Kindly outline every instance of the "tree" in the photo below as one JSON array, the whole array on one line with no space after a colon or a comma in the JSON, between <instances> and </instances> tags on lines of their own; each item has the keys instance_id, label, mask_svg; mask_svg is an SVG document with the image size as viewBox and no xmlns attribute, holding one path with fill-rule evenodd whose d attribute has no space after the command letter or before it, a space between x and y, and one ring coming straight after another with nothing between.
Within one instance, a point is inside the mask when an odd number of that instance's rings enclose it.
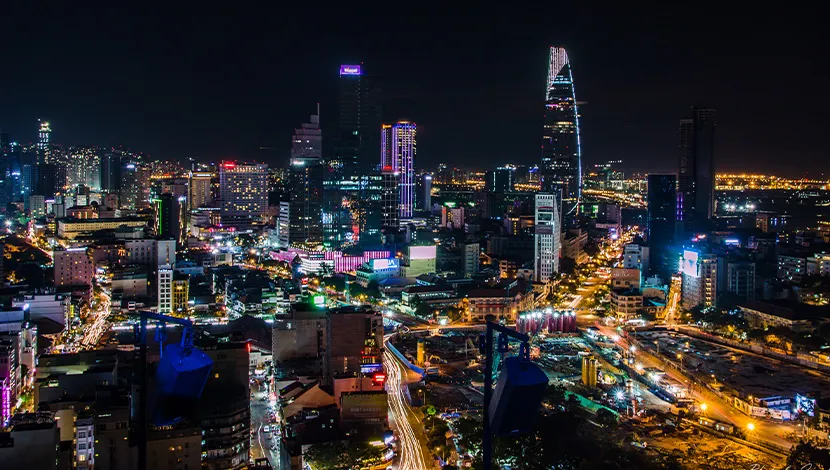
<instances>
[{"instance_id":1,"label":"tree","mask_svg":"<svg viewBox=\"0 0 830 470\"><path fill-rule=\"evenodd\" d=\"M797 469L826 470L830 470L830 453L825 449L821 449L817 447L810 442L803 441L793 447L787 460L788 468Z\"/></svg>"},{"instance_id":2,"label":"tree","mask_svg":"<svg viewBox=\"0 0 830 470\"><path fill-rule=\"evenodd\" d=\"M560 272L565 274L570 275L574 273L577 265L574 259L569 257L562 257L560 260Z\"/></svg>"},{"instance_id":3,"label":"tree","mask_svg":"<svg viewBox=\"0 0 830 470\"><path fill-rule=\"evenodd\" d=\"M602 408L597 411L596 416L596 423L605 428L616 429L618 423L616 415L610 411L604 408Z\"/></svg>"}]
</instances>

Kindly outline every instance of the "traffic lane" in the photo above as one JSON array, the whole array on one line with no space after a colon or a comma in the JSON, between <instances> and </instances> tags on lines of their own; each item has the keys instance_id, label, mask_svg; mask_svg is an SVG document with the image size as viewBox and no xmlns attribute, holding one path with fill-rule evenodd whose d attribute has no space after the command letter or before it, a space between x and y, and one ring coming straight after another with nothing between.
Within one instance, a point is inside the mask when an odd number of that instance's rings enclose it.
<instances>
[{"instance_id":1,"label":"traffic lane","mask_svg":"<svg viewBox=\"0 0 830 470\"><path fill-rule=\"evenodd\" d=\"M272 466L278 469L280 436L279 429L273 424L267 402L263 398L267 398L267 387L258 383L253 389L251 405L251 428L252 432L251 455L253 459L264 457L268 459ZM265 426L269 426L269 433L264 432Z\"/></svg>"}]
</instances>

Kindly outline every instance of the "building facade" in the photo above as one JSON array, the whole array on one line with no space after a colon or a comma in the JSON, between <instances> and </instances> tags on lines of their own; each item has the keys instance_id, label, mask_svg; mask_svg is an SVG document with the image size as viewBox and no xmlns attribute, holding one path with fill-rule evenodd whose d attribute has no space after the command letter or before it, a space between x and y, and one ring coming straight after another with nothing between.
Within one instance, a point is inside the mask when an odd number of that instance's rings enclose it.
<instances>
[{"instance_id":1,"label":"building facade","mask_svg":"<svg viewBox=\"0 0 830 470\"><path fill-rule=\"evenodd\" d=\"M535 217L534 252L535 256L534 267L534 281L544 283L549 282L559 271L559 258L561 247L561 223L560 219L561 207L555 194L545 194L541 193L536 195L535 202Z\"/></svg>"},{"instance_id":2,"label":"building facade","mask_svg":"<svg viewBox=\"0 0 830 470\"><path fill-rule=\"evenodd\" d=\"M561 47L550 47L548 73L546 85L544 121L543 126L541 167L542 175L542 190L546 192L555 192L560 195L562 207L562 215L565 220L559 230L566 228L577 215L581 184L581 155L579 129L579 116L570 64L566 50Z\"/></svg>"},{"instance_id":3,"label":"building facade","mask_svg":"<svg viewBox=\"0 0 830 470\"><path fill-rule=\"evenodd\" d=\"M675 223L677 218L677 204L676 179L675 175L649 174L647 198L648 208L647 230L650 247L650 269L652 273L661 275L664 282L668 282L672 274L677 271L677 255L672 249L674 242Z\"/></svg>"},{"instance_id":4,"label":"building facade","mask_svg":"<svg viewBox=\"0 0 830 470\"><path fill-rule=\"evenodd\" d=\"M224 162L220 166L219 178L222 215L223 224L229 225L248 222L259 219L267 210L267 165L256 163L246 163Z\"/></svg>"},{"instance_id":5,"label":"building facade","mask_svg":"<svg viewBox=\"0 0 830 470\"><path fill-rule=\"evenodd\" d=\"M680 209L680 219L694 228L705 228L713 216L715 208L715 182L714 137L716 118L716 111L712 109L694 107L690 116L680 120L678 189Z\"/></svg>"}]
</instances>

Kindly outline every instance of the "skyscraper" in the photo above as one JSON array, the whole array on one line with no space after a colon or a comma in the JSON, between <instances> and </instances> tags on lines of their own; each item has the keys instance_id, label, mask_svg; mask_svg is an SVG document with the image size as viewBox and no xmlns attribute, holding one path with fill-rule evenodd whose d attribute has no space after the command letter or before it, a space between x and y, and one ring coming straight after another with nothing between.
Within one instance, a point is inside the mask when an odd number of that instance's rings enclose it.
<instances>
[{"instance_id":1,"label":"skyscraper","mask_svg":"<svg viewBox=\"0 0 830 470\"><path fill-rule=\"evenodd\" d=\"M557 200L557 195L548 193L537 193L535 200L535 224L534 247L535 258L534 269L534 281L546 283L559 272L559 256L561 248L561 234L560 205Z\"/></svg>"},{"instance_id":2,"label":"skyscraper","mask_svg":"<svg viewBox=\"0 0 830 470\"><path fill-rule=\"evenodd\" d=\"M400 218L411 218L413 214L415 198L415 186L414 163L416 152L416 137L417 129L416 124L406 121L400 121L391 127L391 138L390 155L386 160L391 163L391 170L399 175L400 207Z\"/></svg>"},{"instance_id":3,"label":"skyscraper","mask_svg":"<svg viewBox=\"0 0 830 470\"><path fill-rule=\"evenodd\" d=\"M297 244L308 243L320 244L323 240L322 227L322 219L323 175L324 169L320 162L298 160L290 165L289 200L280 203L279 235L281 246L286 247Z\"/></svg>"},{"instance_id":4,"label":"skyscraper","mask_svg":"<svg viewBox=\"0 0 830 470\"><path fill-rule=\"evenodd\" d=\"M432 175L424 173L418 176L416 180L416 210L426 211L431 210L432 204L431 195L432 179Z\"/></svg>"},{"instance_id":5,"label":"skyscraper","mask_svg":"<svg viewBox=\"0 0 830 470\"><path fill-rule=\"evenodd\" d=\"M51 163L50 152L51 128L48 122L38 120L39 124L37 148L36 163Z\"/></svg>"},{"instance_id":6,"label":"skyscraper","mask_svg":"<svg viewBox=\"0 0 830 470\"><path fill-rule=\"evenodd\" d=\"M714 195L715 181L714 154L714 136L716 120L716 111L712 109L695 107L688 118L681 119L680 124L679 159L678 190L681 208L680 219L691 229L705 229L714 213L715 201Z\"/></svg>"},{"instance_id":7,"label":"skyscraper","mask_svg":"<svg viewBox=\"0 0 830 470\"><path fill-rule=\"evenodd\" d=\"M155 210L155 232L157 236L167 239L174 239L179 246L183 246L186 241L186 198L177 196L166 192L153 201Z\"/></svg>"},{"instance_id":8,"label":"skyscraper","mask_svg":"<svg viewBox=\"0 0 830 470\"><path fill-rule=\"evenodd\" d=\"M317 109L317 114L311 115L309 123L303 123L300 128L296 128L292 136L291 161L300 161L313 160L320 163L322 156L322 133L319 120L320 116L320 108L318 102Z\"/></svg>"},{"instance_id":9,"label":"skyscraper","mask_svg":"<svg viewBox=\"0 0 830 470\"><path fill-rule=\"evenodd\" d=\"M675 222L677 215L676 179L674 175L666 174L649 174L647 199L648 209L647 229L650 246L650 271L659 274L665 282L669 282L671 276L677 269L677 252L672 252L671 247L674 243Z\"/></svg>"},{"instance_id":10,"label":"skyscraper","mask_svg":"<svg viewBox=\"0 0 830 470\"><path fill-rule=\"evenodd\" d=\"M104 154L100 161L101 167L100 174L102 191L111 192L118 192L121 186L122 172L122 165L121 152L117 151L114 151Z\"/></svg>"},{"instance_id":11,"label":"skyscraper","mask_svg":"<svg viewBox=\"0 0 830 470\"><path fill-rule=\"evenodd\" d=\"M364 173L377 164L377 157L380 153L381 106L379 89L366 74L362 65L340 65L340 80L339 129L335 151L333 166L341 166L345 175L354 175Z\"/></svg>"},{"instance_id":12,"label":"skyscraper","mask_svg":"<svg viewBox=\"0 0 830 470\"><path fill-rule=\"evenodd\" d=\"M201 207L208 207L212 200L211 187L212 173L205 171L191 171L189 174L189 197L188 197L190 208L193 209Z\"/></svg>"},{"instance_id":13,"label":"skyscraper","mask_svg":"<svg viewBox=\"0 0 830 470\"><path fill-rule=\"evenodd\" d=\"M400 225L400 219L399 215L400 201L399 176L388 167L386 167L382 173L381 208L381 225L386 228L398 229Z\"/></svg>"},{"instance_id":14,"label":"skyscraper","mask_svg":"<svg viewBox=\"0 0 830 470\"><path fill-rule=\"evenodd\" d=\"M549 64L546 88L542 146L542 190L546 192L558 192L561 196L563 223L560 231L573 224L578 210L578 203L581 192L581 154L579 130L579 117L571 69L566 51L560 47L550 47Z\"/></svg>"},{"instance_id":15,"label":"skyscraper","mask_svg":"<svg viewBox=\"0 0 830 470\"><path fill-rule=\"evenodd\" d=\"M485 175L485 191L490 192L505 192L512 191L514 187L513 169L509 168L498 168L495 170L487 171Z\"/></svg>"},{"instance_id":16,"label":"skyscraper","mask_svg":"<svg viewBox=\"0 0 830 470\"><path fill-rule=\"evenodd\" d=\"M248 223L261 217L267 210L267 164L250 163L223 162L220 166L220 183L221 215L223 224Z\"/></svg>"}]
</instances>

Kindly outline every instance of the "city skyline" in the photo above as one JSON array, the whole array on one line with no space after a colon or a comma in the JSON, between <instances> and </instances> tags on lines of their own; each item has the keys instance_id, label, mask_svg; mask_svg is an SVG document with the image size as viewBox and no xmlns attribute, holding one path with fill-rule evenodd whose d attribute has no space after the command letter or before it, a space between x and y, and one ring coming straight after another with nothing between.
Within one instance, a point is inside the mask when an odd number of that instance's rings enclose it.
<instances>
[{"instance_id":1,"label":"city skyline","mask_svg":"<svg viewBox=\"0 0 830 470\"><path fill-rule=\"evenodd\" d=\"M53 143L122 145L162 158L216 160L233 158L285 165L291 133L318 101L321 105L321 127L325 136L337 136L337 71L340 64L364 63L382 83L384 121L407 119L420 123L420 166L428 167L444 161L470 167L483 160L527 164L537 162L538 110L544 59L551 44L567 47L579 84L584 166L622 158L628 171L672 170L677 148L676 120L695 105L719 109L718 171L740 170L743 159L752 159L756 171L817 174L827 170L820 138L821 121L812 119L812 110L822 108L818 74L808 69L793 70L799 81L784 104L757 100L776 78L750 72L785 54L794 62L808 58L817 41L809 41L810 28L779 35L772 47L749 49L776 20L776 31L794 29L793 15L785 12L774 18L761 13L737 26L729 17L705 17L710 33L694 42L689 35L702 18L696 13L666 13L665 21L643 20L630 11L618 21L611 10L594 17L575 6L572 23L518 16L507 37L482 31L473 43L468 34L451 28L432 38L414 20L406 20L399 28L417 39L404 56L394 54L395 46L382 40L389 32L362 20L321 13L316 31L325 31L306 43L299 59L285 39L308 25L288 12L273 24L231 11L227 19L202 18L177 33L160 24L161 37L125 49L128 39L147 26L118 12L10 11L13 21L1 34L13 40L7 64L21 72L1 78L9 98L0 112L1 128L23 142L35 142L34 121L39 117L51 121ZM253 29L271 25L263 42L214 31ZM89 23L103 26L112 41L90 45ZM756 132L773 125L770 117L780 112L792 117L774 133ZM111 62L106 74L89 74L86 64ZM45 65L65 70L59 80L41 70ZM800 157L806 164L795 167L783 162ZM61 35L69 23L81 33ZM457 120L458 110L464 110L471 118ZM50 59L35 61L37 49ZM625 43L625 54L610 46ZM217 70L216 59L231 65ZM496 67L499 73L474 73ZM332 38L338 38L337 48L328 47ZM608 33L590 36L592 29ZM343 31L357 32L343 38ZM683 54L669 54L675 47Z\"/></svg>"}]
</instances>

